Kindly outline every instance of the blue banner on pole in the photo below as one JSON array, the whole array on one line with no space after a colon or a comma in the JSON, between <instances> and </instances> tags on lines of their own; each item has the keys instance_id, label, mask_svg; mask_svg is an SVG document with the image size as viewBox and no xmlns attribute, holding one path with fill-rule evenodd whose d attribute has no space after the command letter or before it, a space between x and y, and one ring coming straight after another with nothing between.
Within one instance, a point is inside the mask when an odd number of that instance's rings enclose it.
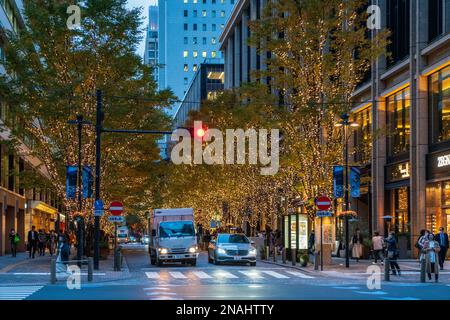
<instances>
[{"instance_id":1,"label":"blue banner on pole","mask_svg":"<svg viewBox=\"0 0 450 320\"><path fill-rule=\"evenodd\" d=\"M333 169L333 185L334 197L337 198L343 198L344 196L344 170L343 166L334 166Z\"/></svg>"},{"instance_id":2,"label":"blue banner on pole","mask_svg":"<svg viewBox=\"0 0 450 320\"><path fill-rule=\"evenodd\" d=\"M361 177L360 169L356 167L351 167L350 174L350 181L351 191L350 193L352 198L359 198L360 196L360 175Z\"/></svg>"},{"instance_id":3,"label":"blue banner on pole","mask_svg":"<svg viewBox=\"0 0 450 320\"><path fill-rule=\"evenodd\" d=\"M74 199L76 198L76 194L77 176L78 170L77 166L66 165L66 198L69 199Z\"/></svg>"},{"instance_id":4,"label":"blue banner on pole","mask_svg":"<svg viewBox=\"0 0 450 320\"><path fill-rule=\"evenodd\" d=\"M82 170L83 176L82 175L83 189L83 199L92 198L93 192L93 183L94 181L92 172L92 168L89 166L84 166Z\"/></svg>"}]
</instances>

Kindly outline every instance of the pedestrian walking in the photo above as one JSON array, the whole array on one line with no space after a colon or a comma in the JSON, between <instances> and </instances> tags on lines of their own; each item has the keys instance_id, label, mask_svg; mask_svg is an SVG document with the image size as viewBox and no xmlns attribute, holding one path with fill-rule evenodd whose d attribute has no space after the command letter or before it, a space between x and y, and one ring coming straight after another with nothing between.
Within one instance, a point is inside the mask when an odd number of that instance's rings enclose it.
<instances>
[{"instance_id":1,"label":"pedestrian walking","mask_svg":"<svg viewBox=\"0 0 450 320\"><path fill-rule=\"evenodd\" d=\"M17 246L20 241L20 237L19 236L16 232L15 229L11 229L9 236L10 244L11 251L12 257L16 257L17 253Z\"/></svg>"},{"instance_id":2,"label":"pedestrian walking","mask_svg":"<svg viewBox=\"0 0 450 320\"><path fill-rule=\"evenodd\" d=\"M45 250L47 242L47 237L45 233L42 229L39 229L38 236L38 242L39 256L45 256Z\"/></svg>"},{"instance_id":3,"label":"pedestrian walking","mask_svg":"<svg viewBox=\"0 0 450 320\"><path fill-rule=\"evenodd\" d=\"M206 230L203 236L203 240L205 247L204 249L207 250L210 242L211 240L211 235L209 230Z\"/></svg>"},{"instance_id":4,"label":"pedestrian walking","mask_svg":"<svg viewBox=\"0 0 450 320\"><path fill-rule=\"evenodd\" d=\"M431 273L434 273L435 277L435 282L438 282L439 272L438 264L439 262L440 243L437 241L435 241L435 237L431 234L428 235L428 240L424 243L423 252L425 256L426 270L427 275L429 280L433 279L432 278Z\"/></svg>"},{"instance_id":5,"label":"pedestrian walking","mask_svg":"<svg viewBox=\"0 0 450 320\"><path fill-rule=\"evenodd\" d=\"M387 256L389 260L391 270L392 270L393 275L397 275L401 276L401 271L399 266L397 262L397 259L399 255L399 252L397 247L397 243L394 232L390 232L388 238L384 239L387 245Z\"/></svg>"},{"instance_id":6,"label":"pedestrian walking","mask_svg":"<svg viewBox=\"0 0 450 320\"><path fill-rule=\"evenodd\" d=\"M439 256L439 261L440 269L443 270L447 252L449 248L449 238L447 233L445 233L444 229L445 228L441 227L439 228L439 232L436 236L435 239L438 243L440 247Z\"/></svg>"},{"instance_id":7,"label":"pedestrian walking","mask_svg":"<svg viewBox=\"0 0 450 320\"><path fill-rule=\"evenodd\" d=\"M352 254L353 258L355 258L358 263L360 261L358 260L362 257L363 245L363 239L360 229L356 229L356 231L352 239Z\"/></svg>"},{"instance_id":8,"label":"pedestrian walking","mask_svg":"<svg viewBox=\"0 0 450 320\"><path fill-rule=\"evenodd\" d=\"M35 254L37 249L38 241L38 233L35 226L32 226L32 228L28 233L28 242L29 258L35 258Z\"/></svg>"},{"instance_id":9,"label":"pedestrian walking","mask_svg":"<svg viewBox=\"0 0 450 320\"><path fill-rule=\"evenodd\" d=\"M310 254L314 254L315 248L315 234L314 230L312 230L309 237L308 244L308 249L310 253Z\"/></svg>"},{"instance_id":10,"label":"pedestrian walking","mask_svg":"<svg viewBox=\"0 0 450 320\"><path fill-rule=\"evenodd\" d=\"M372 240L373 253L374 257L374 263L376 264L378 261L379 259L383 264L383 259L381 254L383 251L384 245L384 241L382 235L381 237L378 231L375 231Z\"/></svg>"},{"instance_id":11,"label":"pedestrian walking","mask_svg":"<svg viewBox=\"0 0 450 320\"><path fill-rule=\"evenodd\" d=\"M423 252L422 252L424 244L428 239L429 231L425 229L420 230L420 234L416 242L415 247L417 248L419 255L419 261L421 261Z\"/></svg>"},{"instance_id":12,"label":"pedestrian walking","mask_svg":"<svg viewBox=\"0 0 450 320\"><path fill-rule=\"evenodd\" d=\"M58 241L56 232L54 231L56 230L52 230L50 233L49 238L49 248L50 254L52 257L54 253L55 254L57 246L57 241Z\"/></svg>"},{"instance_id":13,"label":"pedestrian walking","mask_svg":"<svg viewBox=\"0 0 450 320\"><path fill-rule=\"evenodd\" d=\"M283 240L282 235L280 230L277 230L276 233L276 246L279 254L280 252L280 255L284 246L283 244Z\"/></svg>"}]
</instances>

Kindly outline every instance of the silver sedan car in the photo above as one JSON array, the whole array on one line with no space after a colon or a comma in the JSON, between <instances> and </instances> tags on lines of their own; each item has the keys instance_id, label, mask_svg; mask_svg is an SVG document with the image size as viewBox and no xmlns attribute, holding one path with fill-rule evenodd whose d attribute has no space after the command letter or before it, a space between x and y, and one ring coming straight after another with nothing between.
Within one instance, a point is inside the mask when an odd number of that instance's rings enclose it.
<instances>
[{"instance_id":1,"label":"silver sedan car","mask_svg":"<svg viewBox=\"0 0 450 320\"><path fill-rule=\"evenodd\" d=\"M229 262L236 263L250 263L251 266L256 266L256 261L257 251L252 242L243 234L228 234L222 233L218 235L216 240L211 240L211 241L208 247L208 262L213 263L217 265L221 263Z\"/></svg>"}]
</instances>

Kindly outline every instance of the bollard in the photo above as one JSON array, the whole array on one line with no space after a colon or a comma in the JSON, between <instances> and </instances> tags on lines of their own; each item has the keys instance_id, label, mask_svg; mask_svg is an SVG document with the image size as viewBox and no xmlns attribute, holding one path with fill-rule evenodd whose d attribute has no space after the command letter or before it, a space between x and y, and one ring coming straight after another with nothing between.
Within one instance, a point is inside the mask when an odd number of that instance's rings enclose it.
<instances>
[{"instance_id":1,"label":"bollard","mask_svg":"<svg viewBox=\"0 0 450 320\"><path fill-rule=\"evenodd\" d=\"M314 252L314 269L316 272L319 268L320 260L319 262L320 256L318 252Z\"/></svg>"},{"instance_id":2,"label":"bollard","mask_svg":"<svg viewBox=\"0 0 450 320\"><path fill-rule=\"evenodd\" d=\"M296 264L296 249L291 249L291 255L292 265L295 266Z\"/></svg>"},{"instance_id":3,"label":"bollard","mask_svg":"<svg viewBox=\"0 0 450 320\"><path fill-rule=\"evenodd\" d=\"M387 258L385 258L384 263L384 280L386 281L390 281L390 266L389 259Z\"/></svg>"},{"instance_id":4,"label":"bollard","mask_svg":"<svg viewBox=\"0 0 450 320\"><path fill-rule=\"evenodd\" d=\"M265 256L266 260L269 260L270 256L270 247L268 246L266 246L266 258Z\"/></svg>"},{"instance_id":5,"label":"bollard","mask_svg":"<svg viewBox=\"0 0 450 320\"><path fill-rule=\"evenodd\" d=\"M88 281L91 282L92 282L93 278L93 259L94 258L90 257L88 259Z\"/></svg>"},{"instance_id":6,"label":"bollard","mask_svg":"<svg viewBox=\"0 0 450 320\"><path fill-rule=\"evenodd\" d=\"M50 272L50 280L51 284L55 284L57 280L56 275L56 259L52 259L51 261Z\"/></svg>"},{"instance_id":7,"label":"bollard","mask_svg":"<svg viewBox=\"0 0 450 320\"><path fill-rule=\"evenodd\" d=\"M425 273L426 269L426 262L425 258L421 260L420 278L420 282L423 283L427 282L426 281L426 277ZM436 268L439 266L435 265L435 269Z\"/></svg>"},{"instance_id":8,"label":"bollard","mask_svg":"<svg viewBox=\"0 0 450 320\"><path fill-rule=\"evenodd\" d=\"M274 246L273 253L273 262L276 262L277 260L277 254L276 249Z\"/></svg>"},{"instance_id":9,"label":"bollard","mask_svg":"<svg viewBox=\"0 0 450 320\"><path fill-rule=\"evenodd\" d=\"M283 264L286 264L286 250L284 247L282 250L282 260Z\"/></svg>"},{"instance_id":10,"label":"bollard","mask_svg":"<svg viewBox=\"0 0 450 320\"><path fill-rule=\"evenodd\" d=\"M119 250L116 250L114 256L114 271L118 271L122 270L120 268L120 255L121 255Z\"/></svg>"}]
</instances>

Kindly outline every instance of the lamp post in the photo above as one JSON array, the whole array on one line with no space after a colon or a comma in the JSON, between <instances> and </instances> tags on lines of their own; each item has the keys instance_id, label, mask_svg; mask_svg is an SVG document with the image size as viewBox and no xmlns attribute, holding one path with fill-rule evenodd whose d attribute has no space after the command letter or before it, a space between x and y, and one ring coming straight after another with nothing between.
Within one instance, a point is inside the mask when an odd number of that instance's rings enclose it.
<instances>
[{"instance_id":1,"label":"lamp post","mask_svg":"<svg viewBox=\"0 0 450 320\"><path fill-rule=\"evenodd\" d=\"M349 172L348 168L349 166L348 161L349 163L348 156L348 141L350 137L348 134L348 126L354 127L358 127L358 123L349 121L349 114L342 114L340 122L336 123L335 127L343 127L344 134L343 135L345 146L344 150L345 172L345 190L344 194L345 214L344 216L345 220L345 264L346 268L349 268L349 220L348 213L350 210L349 187Z\"/></svg>"}]
</instances>

